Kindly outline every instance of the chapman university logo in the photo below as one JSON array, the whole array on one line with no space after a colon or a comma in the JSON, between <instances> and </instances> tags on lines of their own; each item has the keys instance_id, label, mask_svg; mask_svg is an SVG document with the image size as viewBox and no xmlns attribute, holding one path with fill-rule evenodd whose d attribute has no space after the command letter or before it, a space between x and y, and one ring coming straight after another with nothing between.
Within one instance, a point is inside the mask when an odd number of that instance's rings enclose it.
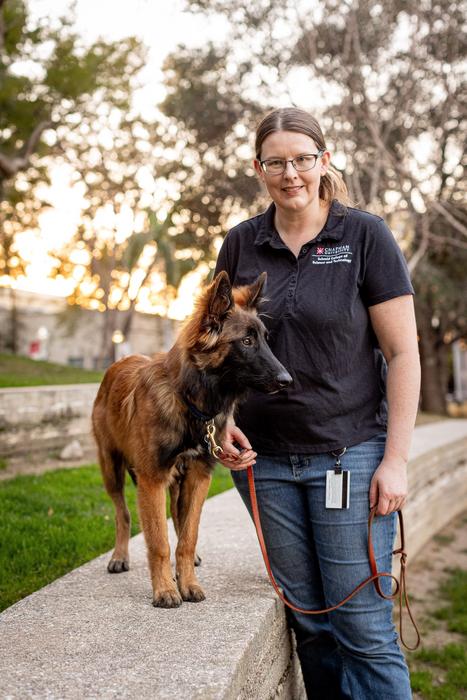
<instances>
[{"instance_id":1,"label":"chapman university logo","mask_svg":"<svg viewBox=\"0 0 467 700\"><path fill-rule=\"evenodd\" d=\"M345 245L330 247L326 247L318 245L315 253L312 254L312 263L318 265L338 263L352 263L352 253L349 245Z\"/></svg>"}]
</instances>

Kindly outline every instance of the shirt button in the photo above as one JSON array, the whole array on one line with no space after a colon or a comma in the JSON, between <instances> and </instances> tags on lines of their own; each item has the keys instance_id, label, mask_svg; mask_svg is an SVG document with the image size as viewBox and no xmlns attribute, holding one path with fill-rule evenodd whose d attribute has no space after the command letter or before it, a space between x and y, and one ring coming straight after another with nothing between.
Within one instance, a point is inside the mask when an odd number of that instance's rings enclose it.
<instances>
[{"instance_id":1,"label":"shirt button","mask_svg":"<svg viewBox=\"0 0 467 700\"><path fill-rule=\"evenodd\" d=\"M304 254L307 252L308 248L305 246L303 246L301 250L301 253Z\"/></svg>"}]
</instances>

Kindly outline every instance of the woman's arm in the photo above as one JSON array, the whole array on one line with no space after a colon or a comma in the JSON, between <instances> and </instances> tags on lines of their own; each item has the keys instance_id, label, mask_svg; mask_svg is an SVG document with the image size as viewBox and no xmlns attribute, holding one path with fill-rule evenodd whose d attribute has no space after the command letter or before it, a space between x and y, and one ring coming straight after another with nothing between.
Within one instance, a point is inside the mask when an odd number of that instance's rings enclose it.
<instances>
[{"instance_id":1,"label":"woman's arm","mask_svg":"<svg viewBox=\"0 0 467 700\"><path fill-rule=\"evenodd\" d=\"M370 507L378 503L377 512L381 516L403 508L407 495L407 476L406 469L411 439L418 407L420 384L420 367L413 299L411 295L405 295L369 307L370 319L381 349L388 364L387 385L388 417L388 434L384 457L373 477L370 488Z\"/></svg>"}]
</instances>

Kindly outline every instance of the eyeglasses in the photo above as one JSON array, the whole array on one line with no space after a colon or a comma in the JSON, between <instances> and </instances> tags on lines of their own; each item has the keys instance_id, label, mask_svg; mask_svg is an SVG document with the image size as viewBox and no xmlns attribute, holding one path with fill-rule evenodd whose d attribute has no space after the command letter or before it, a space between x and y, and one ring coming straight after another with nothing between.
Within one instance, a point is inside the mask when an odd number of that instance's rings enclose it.
<instances>
[{"instance_id":1,"label":"eyeglasses","mask_svg":"<svg viewBox=\"0 0 467 700\"><path fill-rule=\"evenodd\" d=\"M313 169L315 166L318 158L324 154L324 149L320 149L316 154L303 154L289 160L276 158L267 159L259 162L264 172L270 175L275 175L282 174L286 169L287 163L291 162L296 171L301 172L307 171Z\"/></svg>"}]
</instances>

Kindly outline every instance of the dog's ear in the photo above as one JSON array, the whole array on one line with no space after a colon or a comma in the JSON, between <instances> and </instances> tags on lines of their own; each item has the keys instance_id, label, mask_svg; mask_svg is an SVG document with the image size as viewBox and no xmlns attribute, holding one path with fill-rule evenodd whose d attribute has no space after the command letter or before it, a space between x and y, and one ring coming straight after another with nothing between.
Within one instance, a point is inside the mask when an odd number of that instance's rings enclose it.
<instances>
[{"instance_id":1,"label":"dog's ear","mask_svg":"<svg viewBox=\"0 0 467 700\"><path fill-rule=\"evenodd\" d=\"M267 272L262 272L253 284L236 288L234 291L235 302L241 306L251 309L255 309L260 302L267 278Z\"/></svg>"},{"instance_id":2,"label":"dog's ear","mask_svg":"<svg viewBox=\"0 0 467 700\"><path fill-rule=\"evenodd\" d=\"M217 330L219 329L228 312L233 305L232 287L227 272L221 271L216 277L209 290L207 309L207 325Z\"/></svg>"}]
</instances>

